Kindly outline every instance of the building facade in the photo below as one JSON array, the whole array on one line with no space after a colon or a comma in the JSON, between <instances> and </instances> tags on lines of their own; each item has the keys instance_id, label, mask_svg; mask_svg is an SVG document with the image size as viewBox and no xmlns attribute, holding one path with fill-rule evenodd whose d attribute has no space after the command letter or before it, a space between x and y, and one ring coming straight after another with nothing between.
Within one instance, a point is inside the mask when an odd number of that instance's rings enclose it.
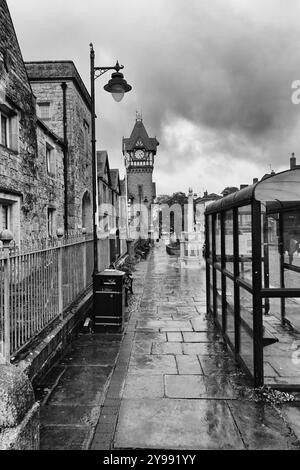
<instances>
[{"instance_id":1,"label":"building facade","mask_svg":"<svg viewBox=\"0 0 300 470\"><path fill-rule=\"evenodd\" d=\"M127 196L130 203L130 217L131 229L134 224L134 232L140 233L141 238L148 238L149 234L152 230L151 221L151 207L156 197L156 186L153 180L153 174L155 158L159 144L156 138L150 138L146 130L141 117L137 117L131 136L123 139L123 154L125 159L127 188Z\"/></svg>"},{"instance_id":2,"label":"building facade","mask_svg":"<svg viewBox=\"0 0 300 470\"><path fill-rule=\"evenodd\" d=\"M36 115L36 100L29 79L6 1L0 0L0 112L1 116L0 163L0 231L8 229L12 232L14 240L17 245L41 231L47 232L49 224L48 215L61 197L63 185L61 174L63 155L63 143L60 137L43 123ZM58 224L62 223L62 212L58 211ZM52 157L47 152L47 148L52 148ZM53 159L55 155L55 165Z\"/></svg>"},{"instance_id":3,"label":"building facade","mask_svg":"<svg viewBox=\"0 0 300 470\"><path fill-rule=\"evenodd\" d=\"M98 240L101 263L105 260L104 266L114 263L119 258L126 253L127 247L126 243L127 233L127 222L126 203L125 184L121 181L118 169L110 169L108 155L107 151L97 151L97 176L98 198Z\"/></svg>"},{"instance_id":4,"label":"building facade","mask_svg":"<svg viewBox=\"0 0 300 470\"><path fill-rule=\"evenodd\" d=\"M91 125L91 106L90 97L79 75L73 62L37 62L25 64L22 55L6 1L0 0L0 117L1 123L0 146L0 231L8 229L12 232L15 243L19 245L35 237L54 237L58 228L68 232L84 228L88 231L92 232L92 166L90 129Z\"/></svg>"},{"instance_id":5,"label":"building facade","mask_svg":"<svg viewBox=\"0 0 300 470\"><path fill-rule=\"evenodd\" d=\"M64 232L83 229L92 233L92 160L90 131L91 127L91 100L88 92L73 62L69 61L52 61L50 62L27 62L26 67L32 89L36 97L36 107L38 118L44 122L64 143L64 166L63 170L64 188L64 197L60 202L64 209Z\"/></svg>"}]
</instances>

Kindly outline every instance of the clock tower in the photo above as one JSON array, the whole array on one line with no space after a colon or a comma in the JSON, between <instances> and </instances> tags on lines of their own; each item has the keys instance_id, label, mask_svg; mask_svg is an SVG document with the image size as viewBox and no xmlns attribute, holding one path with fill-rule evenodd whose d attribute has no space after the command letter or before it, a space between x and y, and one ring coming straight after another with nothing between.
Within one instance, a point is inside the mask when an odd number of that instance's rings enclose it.
<instances>
[{"instance_id":1,"label":"clock tower","mask_svg":"<svg viewBox=\"0 0 300 470\"><path fill-rule=\"evenodd\" d=\"M151 229L150 218L150 213L151 205L156 197L156 186L153 180L154 161L159 143L156 138L150 138L144 126L142 117L137 115L135 124L132 132L130 138L123 138L123 153L125 161L127 184L127 196L129 204L133 210L131 210L129 206L130 220L140 216L141 225L144 225L143 233L140 237L145 238L145 234L148 234ZM148 211L148 220L145 220L145 211ZM145 227L146 222L148 226L148 231ZM142 209L138 210L140 206Z\"/></svg>"}]
</instances>

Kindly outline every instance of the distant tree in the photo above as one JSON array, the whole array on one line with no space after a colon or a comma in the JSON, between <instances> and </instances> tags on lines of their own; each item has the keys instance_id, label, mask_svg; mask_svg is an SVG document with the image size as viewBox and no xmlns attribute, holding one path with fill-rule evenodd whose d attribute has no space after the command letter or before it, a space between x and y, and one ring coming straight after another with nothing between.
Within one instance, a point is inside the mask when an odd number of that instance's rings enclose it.
<instances>
[{"instance_id":1,"label":"distant tree","mask_svg":"<svg viewBox=\"0 0 300 470\"><path fill-rule=\"evenodd\" d=\"M236 187L226 187L221 193L223 196L224 197L230 194L237 192L239 189Z\"/></svg>"}]
</instances>

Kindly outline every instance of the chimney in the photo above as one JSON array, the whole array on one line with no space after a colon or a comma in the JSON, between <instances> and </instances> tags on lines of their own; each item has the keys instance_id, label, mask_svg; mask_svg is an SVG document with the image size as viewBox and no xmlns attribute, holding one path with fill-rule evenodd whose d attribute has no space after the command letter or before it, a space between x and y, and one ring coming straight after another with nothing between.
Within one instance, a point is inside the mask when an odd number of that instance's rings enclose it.
<instances>
[{"instance_id":1,"label":"chimney","mask_svg":"<svg viewBox=\"0 0 300 470\"><path fill-rule=\"evenodd\" d=\"M292 170L296 168L296 158L294 153L292 153L290 160L290 169Z\"/></svg>"},{"instance_id":2,"label":"chimney","mask_svg":"<svg viewBox=\"0 0 300 470\"><path fill-rule=\"evenodd\" d=\"M249 186L246 184L241 184L240 186L240 190L245 188Z\"/></svg>"},{"instance_id":3,"label":"chimney","mask_svg":"<svg viewBox=\"0 0 300 470\"><path fill-rule=\"evenodd\" d=\"M253 178L253 184L254 184L258 183L258 178Z\"/></svg>"}]
</instances>

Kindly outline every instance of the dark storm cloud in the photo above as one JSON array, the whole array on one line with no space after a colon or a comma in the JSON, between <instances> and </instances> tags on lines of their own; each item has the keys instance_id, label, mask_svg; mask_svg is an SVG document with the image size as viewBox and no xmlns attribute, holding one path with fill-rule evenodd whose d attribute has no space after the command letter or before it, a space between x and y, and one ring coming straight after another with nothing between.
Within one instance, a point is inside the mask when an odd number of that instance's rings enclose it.
<instances>
[{"instance_id":1,"label":"dark storm cloud","mask_svg":"<svg viewBox=\"0 0 300 470\"><path fill-rule=\"evenodd\" d=\"M119 107L110 104L109 98L99 94L98 106L101 112L98 129L102 147L106 147L116 165L121 163L120 149L122 136L130 134L134 122L135 110L142 108L146 126L161 142L158 169L162 175L182 170L188 162L191 173L180 173L179 178L186 178L186 186L195 173L195 165L198 161L202 171L196 171L197 177L211 180L210 167L205 167L205 162L213 161L221 165L226 156L228 164L224 166L224 178L230 178L231 168L238 161L241 174L237 174L236 178L244 179L241 162L256 164L253 176L258 176L270 164L275 167L288 164L288 154L293 151L300 153L299 137L300 107L291 103L291 83L300 77L300 6L298 0L205 0L111 0L78 2L69 0L45 2L13 0L9 0L15 19L26 58L73 58L85 80L88 84L88 42L93 39L96 48L98 63L104 64L118 58L126 65L125 71L126 79L134 86L133 91Z\"/></svg>"}]
</instances>

